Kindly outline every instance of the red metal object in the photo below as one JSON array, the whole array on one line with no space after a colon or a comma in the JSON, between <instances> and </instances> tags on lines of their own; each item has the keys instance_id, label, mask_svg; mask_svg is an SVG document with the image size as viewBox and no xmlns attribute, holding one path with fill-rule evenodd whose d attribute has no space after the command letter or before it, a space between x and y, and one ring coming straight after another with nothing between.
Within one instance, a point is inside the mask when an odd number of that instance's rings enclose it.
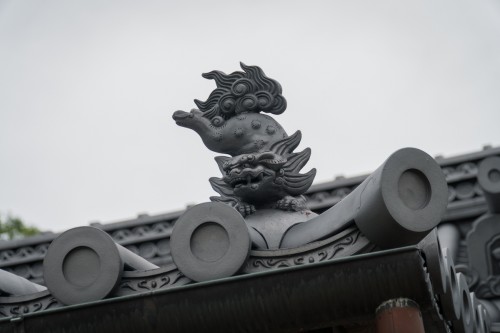
<instances>
[{"instance_id":1,"label":"red metal object","mask_svg":"<svg viewBox=\"0 0 500 333\"><path fill-rule=\"evenodd\" d=\"M376 311L376 333L425 333L422 317L418 304L410 299L402 298L388 300L381 304Z\"/></svg>"}]
</instances>

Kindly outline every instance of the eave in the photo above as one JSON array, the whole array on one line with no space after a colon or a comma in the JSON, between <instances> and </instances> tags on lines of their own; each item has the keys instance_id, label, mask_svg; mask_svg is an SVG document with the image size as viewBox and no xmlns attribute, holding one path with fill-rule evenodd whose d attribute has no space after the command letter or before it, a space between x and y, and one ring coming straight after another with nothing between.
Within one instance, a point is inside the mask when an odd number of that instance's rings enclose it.
<instances>
[{"instance_id":1,"label":"eave","mask_svg":"<svg viewBox=\"0 0 500 333\"><path fill-rule=\"evenodd\" d=\"M294 332L325 327L345 326L370 327L373 323L377 306L389 299L401 297L410 298L418 303L423 315L426 332L446 332L437 307L423 256L417 246L354 256L313 264L232 277L223 279L110 299L27 314L23 316L0 320L0 331L7 333L24 332L145 332Z\"/></svg>"}]
</instances>

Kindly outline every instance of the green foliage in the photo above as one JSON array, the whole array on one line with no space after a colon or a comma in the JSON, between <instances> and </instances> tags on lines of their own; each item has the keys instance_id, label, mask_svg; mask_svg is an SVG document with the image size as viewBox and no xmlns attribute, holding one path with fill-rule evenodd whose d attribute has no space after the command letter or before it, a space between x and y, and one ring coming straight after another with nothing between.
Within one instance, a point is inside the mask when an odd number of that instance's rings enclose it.
<instances>
[{"instance_id":1,"label":"green foliage","mask_svg":"<svg viewBox=\"0 0 500 333\"><path fill-rule=\"evenodd\" d=\"M4 217L0 214L0 240L9 240L27 237L35 235L41 232L35 227L25 225L23 221L20 218L10 215Z\"/></svg>"}]
</instances>

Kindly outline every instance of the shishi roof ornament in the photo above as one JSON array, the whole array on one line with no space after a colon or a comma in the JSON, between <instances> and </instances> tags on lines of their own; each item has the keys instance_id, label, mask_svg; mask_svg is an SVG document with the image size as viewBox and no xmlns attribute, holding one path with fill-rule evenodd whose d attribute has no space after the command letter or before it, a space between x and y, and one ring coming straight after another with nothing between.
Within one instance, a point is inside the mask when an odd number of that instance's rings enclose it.
<instances>
[{"instance_id":1,"label":"shishi roof ornament","mask_svg":"<svg viewBox=\"0 0 500 333\"><path fill-rule=\"evenodd\" d=\"M301 132L297 131L290 137L276 120L263 113L280 114L286 110L286 101L282 94L282 88L278 82L266 76L260 67L241 64L242 72L235 72L228 74L218 71L212 71L201 76L215 81L217 88L213 90L206 101L194 100L199 109L194 109L190 112L176 111L172 116L178 125L192 129L199 134L207 148L215 152L226 154L231 156L219 156L215 159L223 176L219 178L214 177L209 180L214 190L219 193L220 197L210 197L212 201L224 202L235 208L244 216L250 215L260 208L275 208L287 211L302 211L306 209L305 200L301 196L311 185L316 173L315 168L304 174L299 172L309 160L311 150L307 148L300 152L294 152L301 140Z\"/></svg>"}]
</instances>

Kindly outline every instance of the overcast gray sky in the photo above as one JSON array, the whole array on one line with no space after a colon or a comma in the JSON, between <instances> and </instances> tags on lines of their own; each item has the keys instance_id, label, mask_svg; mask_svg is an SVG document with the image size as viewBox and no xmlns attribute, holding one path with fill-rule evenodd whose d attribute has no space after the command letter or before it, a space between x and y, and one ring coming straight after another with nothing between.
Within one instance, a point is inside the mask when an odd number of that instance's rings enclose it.
<instances>
[{"instance_id":1,"label":"overcast gray sky","mask_svg":"<svg viewBox=\"0 0 500 333\"><path fill-rule=\"evenodd\" d=\"M300 128L303 133L302 148L310 146L314 154L304 171L315 166L319 171L315 183L332 179L337 175L353 176L374 170L393 151L410 145L434 154L449 156L479 150L485 144L500 145L500 0L453 0L255 1L36 1L0 0L0 212L14 214L43 229L59 231L93 221L109 222L133 217L140 212L155 214L184 208L186 204L204 202L213 194L207 178L220 175L213 159L216 154L207 150L195 132L176 126L171 117L173 110L194 108L193 98L204 100L215 86L213 81L203 79L199 74L215 69L231 72L239 69L239 61L262 67L266 74L282 84L289 108L277 118L289 134Z\"/></svg>"}]
</instances>

